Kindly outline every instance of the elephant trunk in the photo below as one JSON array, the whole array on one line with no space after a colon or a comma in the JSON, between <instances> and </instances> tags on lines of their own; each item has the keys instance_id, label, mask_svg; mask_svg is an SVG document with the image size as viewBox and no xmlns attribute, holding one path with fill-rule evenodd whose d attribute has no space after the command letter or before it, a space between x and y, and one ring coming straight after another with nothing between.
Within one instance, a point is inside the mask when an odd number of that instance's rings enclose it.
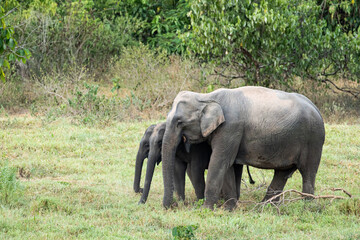
<instances>
[{"instance_id":1,"label":"elephant trunk","mask_svg":"<svg viewBox=\"0 0 360 240\"><path fill-rule=\"evenodd\" d=\"M173 199L174 183L174 167L176 150L181 138L180 133L176 133L176 130L172 127L168 128L168 125L163 138L162 153L162 166L163 176L164 190L163 205L166 209L169 208L172 203Z\"/></svg>"},{"instance_id":2,"label":"elephant trunk","mask_svg":"<svg viewBox=\"0 0 360 240\"><path fill-rule=\"evenodd\" d=\"M133 188L136 193L142 192L142 190L140 187L141 174L144 160L147 157L145 152L142 150L143 148L141 145L140 147L136 157L135 172L134 183Z\"/></svg>"},{"instance_id":3,"label":"elephant trunk","mask_svg":"<svg viewBox=\"0 0 360 240\"><path fill-rule=\"evenodd\" d=\"M159 149L155 150L153 150L151 149L149 154L147 166L145 181L143 192L143 193L139 202L139 204L144 204L147 200L150 189L154 171L156 163L157 163L157 159L159 159L161 154Z\"/></svg>"}]
</instances>

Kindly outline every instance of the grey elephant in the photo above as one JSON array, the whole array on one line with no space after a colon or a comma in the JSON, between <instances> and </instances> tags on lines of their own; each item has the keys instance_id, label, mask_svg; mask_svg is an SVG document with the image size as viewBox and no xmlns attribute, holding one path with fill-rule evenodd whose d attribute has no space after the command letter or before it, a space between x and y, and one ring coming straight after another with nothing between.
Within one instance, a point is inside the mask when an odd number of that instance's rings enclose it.
<instances>
[{"instance_id":1,"label":"grey elephant","mask_svg":"<svg viewBox=\"0 0 360 240\"><path fill-rule=\"evenodd\" d=\"M174 183L175 189L180 199L185 199L185 173L186 171L194 187L196 195L199 200L204 198L205 183L204 176L205 169L207 169L211 153L211 148L207 143L193 144L194 145L185 144L182 140L177 147L174 174ZM134 192L143 192L139 203L145 203L149 193L155 165L161 163L161 152L163 136L165 131L166 123L158 123L160 124L150 126L145 132L140 142L139 148L137 156L135 169L134 188ZM222 188L222 195L225 200L229 200L227 208L232 209L235 203L233 200L238 199L239 195L241 179L237 179L237 175L235 173L239 172L242 166L235 165L234 168L237 170L230 169L226 180ZM140 181L143 162L146 157L148 158L144 189L140 189ZM235 184L239 187L235 188L238 192L235 193L231 192L234 188L228 186ZM250 183L254 183L249 170L247 168L250 180Z\"/></svg>"},{"instance_id":2,"label":"grey elephant","mask_svg":"<svg viewBox=\"0 0 360 240\"><path fill-rule=\"evenodd\" d=\"M140 186L141 174L144 160L148 157L149 152L150 148L150 142L149 142L151 134L152 134L156 125L157 124L152 124L154 125L149 126L146 130L140 141L139 147L136 158L135 169L134 181L133 188L136 193L143 192L143 188L140 188Z\"/></svg>"},{"instance_id":3,"label":"grey elephant","mask_svg":"<svg viewBox=\"0 0 360 240\"><path fill-rule=\"evenodd\" d=\"M313 194L315 186L315 180L321 157L325 134L323 119L317 107L307 98L301 94L291 93L260 87L243 87L235 89L220 89L208 94L203 94L186 91L179 93L174 100L172 108L167 117L166 126L162 147L162 164L164 187L163 207L167 208L172 204L174 170L176 149L183 136L189 144L195 144L203 142L210 144L212 149L206 182L204 207L212 208L217 202L225 174L234 163L265 169L274 169L274 177L268 188L263 201L268 199L282 191L289 177L298 169L302 177L303 192Z\"/></svg>"}]
</instances>

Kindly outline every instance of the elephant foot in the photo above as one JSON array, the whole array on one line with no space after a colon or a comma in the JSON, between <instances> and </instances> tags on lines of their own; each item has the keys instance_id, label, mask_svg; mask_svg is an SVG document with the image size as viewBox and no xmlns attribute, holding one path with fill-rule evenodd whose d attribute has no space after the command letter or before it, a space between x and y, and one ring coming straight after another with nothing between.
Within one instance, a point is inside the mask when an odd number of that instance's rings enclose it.
<instances>
[{"instance_id":1,"label":"elephant foot","mask_svg":"<svg viewBox=\"0 0 360 240\"><path fill-rule=\"evenodd\" d=\"M185 195L183 194L178 194L178 200L181 201L185 201Z\"/></svg>"},{"instance_id":2,"label":"elephant foot","mask_svg":"<svg viewBox=\"0 0 360 240\"><path fill-rule=\"evenodd\" d=\"M139 201L138 204L140 205L141 204L145 204L147 200L147 195L146 197L142 196Z\"/></svg>"},{"instance_id":3,"label":"elephant foot","mask_svg":"<svg viewBox=\"0 0 360 240\"><path fill-rule=\"evenodd\" d=\"M170 206L165 208L167 210L169 210L174 209L179 207L179 204L178 203L174 201L175 202L172 202Z\"/></svg>"},{"instance_id":4,"label":"elephant foot","mask_svg":"<svg viewBox=\"0 0 360 240\"><path fill-rule=\"evenodd\" d=\"M135 193L143 193L143 188L140 188L136 190L135 189Z\"/></svg>"},{"instance_id":5,"label":"elephant foot","mask_svg":"<svg viewBox=\"0 0 360 240\"><path fill-rule=\"evenodd\" d=\"M281 199L281 196L279 196L275 198L272 198L275 196L283 192L281 191L273 191L269 192L269 190L264 197L261 202L265 202L271 199L271 202L274 203L280 203Z\"/></svg>"},{"instance_id":6,"label":"elephant foot","mask_svg":"<svg viewBox=\"0 0 360 240\"><path fill-rule=\"evenodd\" d=\"M223 205L224 209L230 211L230 212L234 210L237 206L237 200L234 198L230 198L232 199L228 199Z\"/></svg>"},{"instance_id":7,"label":"elephant foot","mask_svg":"<svg viewBox=\"0 0 360 240\"><path fill-rule=\"evenodd\" d=\"M204 203L201 208L206 208L207 209L214 210L214 208L215 204L208 204Z\"/></svg>"}]
</instances>

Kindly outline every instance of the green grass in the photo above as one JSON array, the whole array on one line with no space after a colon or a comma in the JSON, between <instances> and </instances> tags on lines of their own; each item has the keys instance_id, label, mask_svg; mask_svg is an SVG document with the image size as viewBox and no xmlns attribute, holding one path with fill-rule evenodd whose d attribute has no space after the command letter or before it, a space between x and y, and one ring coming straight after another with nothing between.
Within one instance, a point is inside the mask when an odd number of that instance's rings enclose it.
<instances>
[{"instance_id":1,"label":"green grass","mask_svg":"<svg viewBox=\"0 0 360 240\"><path fill-rule=\"evenodd\" d=\"M197 239L360 239L360 125L326 125L326 141L316 183L316 194L331 194L347 196L339 192L333 192L327 189L334 187L343 188L353 194L353 199L335 200L298 201L280 206L280 215L273 206L258 207L254 204L240 203L236 211L228 212L220 208L214 211L198 208L194 191L188 179L186 184L186 202L180 202L178 207L165 211L161 205L163 191L161 165L156 169L148 201L145 205L137 205L140 196L132 191L134 173L135 159L139 141L144 131L152 122L116 123L105 127L100 125L88 126L72 124L70 120L60 119L47 124L36 118L5 117L0 119L0 168L6 166L18 168L18 179L24 188L21 200L11 205L7 204L0 205L0 239L172 239L172 229L191 229L186 226L194 225L193 233ZM246 172L243 177L248 186L242 185L241 201L260 201L272 177L272 172L250 168L256 183L250 186ZM285 188L301 190L301 175L297 172L289 180ZM142 185L145 173L143 169Z\"/></svg>"}]
</instances>

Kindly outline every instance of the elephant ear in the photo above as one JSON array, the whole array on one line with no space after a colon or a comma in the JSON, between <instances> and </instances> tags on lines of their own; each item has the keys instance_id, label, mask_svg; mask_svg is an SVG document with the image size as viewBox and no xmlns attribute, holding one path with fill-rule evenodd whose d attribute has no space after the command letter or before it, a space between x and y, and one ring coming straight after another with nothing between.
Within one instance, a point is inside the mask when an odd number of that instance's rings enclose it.
<instances>
[{"instance_id":1,"label":"elephant ear","mask_svg":"<svg viewBox=\"0 0 360 240\"><path fill-rule=\"evenodd\" d=\"M207 137L208 136L221 124L226 121L225 120L224 115L221 107L218 103L214 102L207 102L202 110L200 124L201 130L203 137Z\"/></svg>"}]
</instances>

